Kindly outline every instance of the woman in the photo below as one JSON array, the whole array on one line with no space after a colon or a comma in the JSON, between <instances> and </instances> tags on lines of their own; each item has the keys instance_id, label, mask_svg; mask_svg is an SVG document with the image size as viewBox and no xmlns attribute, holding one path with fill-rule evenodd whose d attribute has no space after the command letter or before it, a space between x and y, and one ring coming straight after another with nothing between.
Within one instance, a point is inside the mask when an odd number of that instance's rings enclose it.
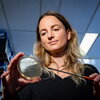
<instances>
[{"instance_id":1,"label":"woman","mask_svg":"<svg viewBox=\"0 0 100 100\"><path fill-rule=\"evenodd\" d=\"M54 100L52 99L58 100L56 99L65 100L86 100L84 99L90 100L88 99L95 100L100 99L100 75L99 75L97 70L94 66L90 66L82 64L79 60L81 57L78 46L77 40L77 33L73 30L71 26L68 22L61 14L54 12L49 11L41 16L38 22L37 29L37 41L35 49L35 54L42 62L44 67L44 71L41 76L41 77L34 78L33 80L28 80L20 76L17 70L17 65L19 58L23 56L24 54L25 53L20 53L15 56L11 61L9 65L8 64L7 72L3 73L1 77L3 82L4 88L4 92L3 90L4 96L4 100L8 99L8 98L12 100L16 99L21 100ZM65 72L69 72L75 74L89 76L93 79L93 81L86 79L81 78L73 75L63 73L58 71L52 70L49 69L51 68L63 71ZM46 72L49 72L51 77L50 76L49 78ZM48 77L47 79L44 80L43 76L44 77Z\"/></svg>"}]
</instances>

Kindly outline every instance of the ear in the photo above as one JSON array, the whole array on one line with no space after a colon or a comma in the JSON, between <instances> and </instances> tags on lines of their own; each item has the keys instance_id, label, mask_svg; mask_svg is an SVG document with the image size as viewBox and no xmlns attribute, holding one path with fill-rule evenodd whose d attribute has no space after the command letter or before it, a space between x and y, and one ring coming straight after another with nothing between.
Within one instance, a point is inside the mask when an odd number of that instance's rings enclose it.
<instances>
[{"instance_id":1,"label":"ear","mask_svg":"<svg viewBox=\"0 0 100 100\"><path fill-rule=\"evenodd\" d=\"M67 31L67 39L70 40L71 38L71 33L69 29Z\"/></svg>"}]
</instances>

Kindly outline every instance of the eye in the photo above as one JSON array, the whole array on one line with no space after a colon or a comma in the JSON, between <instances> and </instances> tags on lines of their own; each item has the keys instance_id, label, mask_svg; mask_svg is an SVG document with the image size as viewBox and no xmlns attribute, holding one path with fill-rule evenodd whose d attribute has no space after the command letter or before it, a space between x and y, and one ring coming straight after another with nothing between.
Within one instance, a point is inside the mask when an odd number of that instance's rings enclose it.
<instances>
[{"instance_id":1,"label":"eye","mask_svg":"<svg viewBox=\"0 0 100 100\"><path fill-rule=\"evenodd\" d=\"M54 28L53 31L59 31L59 28Z\"/></svg>"},{"instance_id":2,"label":"eye","mask_svg":"<svg viewBox=\"0 0 100 100\"><path fill-rule=\"evenodd\" d=\"M58 26L55 25L53 28L53 31L59 31L60 30L60 26L56 25Z\"/></svg>"},{"instance_id":3,"label":"eye","mask_svg":"<svg viewBox=\"0 0 100 100\"><path fill-rule=\"evenodd\" d=\"M57 31L60 29L57 28L53 30Z\"/></svg>"},{"instance_id":4,"label":"eye","mask_svg":"<svg viewBox=\"0 0 100 100\"><path fill-rule=\"evenodd\" d=\"M48 32L41 32L41 34L40 32L41 36L43 36Z\"/></svg>"}]
</instances>

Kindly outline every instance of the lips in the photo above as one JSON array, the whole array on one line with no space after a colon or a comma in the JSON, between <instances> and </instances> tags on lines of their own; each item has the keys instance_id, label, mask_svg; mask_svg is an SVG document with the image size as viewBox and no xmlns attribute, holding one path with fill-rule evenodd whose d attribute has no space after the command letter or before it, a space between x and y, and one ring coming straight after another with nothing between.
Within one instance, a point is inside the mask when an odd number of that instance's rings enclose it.
<instances>
[{"instance_id":1,"label":"lips","mask_svg":"<svg viewBox=\"0 0 100 100\"><path fill-rule=\"evenodd\" d=\"M56 44L58 40L53 40L55 41L51 41L47 44L52 44L50 45Z\"/></svg>"}]
</instances>

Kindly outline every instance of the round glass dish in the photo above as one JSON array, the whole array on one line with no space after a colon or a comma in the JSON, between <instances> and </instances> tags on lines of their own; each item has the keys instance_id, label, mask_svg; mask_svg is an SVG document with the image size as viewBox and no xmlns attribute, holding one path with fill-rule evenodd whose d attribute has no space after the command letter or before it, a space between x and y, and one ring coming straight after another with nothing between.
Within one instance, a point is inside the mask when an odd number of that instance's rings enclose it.
<instances>
[{"instance_id":1,"label":"round glass dish","mask_svg":"<svg viewBox=\"0 0 100 100\"><path fill-rule=\"evenodd\" d=\"M40 77L42 73L42 66L38 59L37 58L32 56L33 57L29 56L23 56L19 59L18 64L18 66L17 67L20 74L27 79L33 79L35 77Z\"/></svg>"}]
</instances>

